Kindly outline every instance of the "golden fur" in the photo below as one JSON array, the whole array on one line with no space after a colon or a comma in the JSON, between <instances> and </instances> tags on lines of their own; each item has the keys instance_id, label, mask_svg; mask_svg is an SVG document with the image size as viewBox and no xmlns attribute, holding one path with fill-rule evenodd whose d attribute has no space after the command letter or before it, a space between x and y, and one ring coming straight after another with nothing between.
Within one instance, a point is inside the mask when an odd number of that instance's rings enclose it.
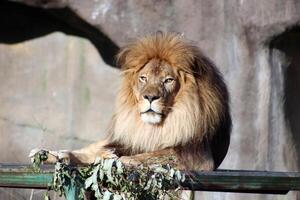
<instances>
[{"instance_id":1,"label":"golden fur","mask_svg":"<svg viewBox=\"0 0 300 200\"><path fill-rule=\"evenodd\" d=\"M170 147L183 146L196 142L201 143L203 138L207 136L209 141L213 140L215 134L223 134L229 136L231 122L229 112L227 90L217 70L201 53L197 48L176 34L159 34L147 36L138 40L122 49L118 56L118 64L123 71L123 78L120 91L117 100L116 110L111 136L111 140L115 142L120 143L130 149L132 154L155 151ZM180 84L180 88L176 96L172 106L172 112L169 112L164 122L159 126L155 126L142 122L137 110L137 106L138 102L133 90L134 87L137 83L137 74L151 59L156 59L164 61L170 64L176 70ZM218 130L225 122L226 126L223 133ZM226 143L228 139L223 142Z\"/></svg>"},{"instance_id":2,"label":"golden fur","mask_svg":"<svg viewBox=\"0 0 300 200\"><path fill-rule=\"evenodd\" d=\"M209 135L210 137L214 134L213 129L219 122L223 114L221 94L215 86L208 82L210 78L201 77L207 75L207 71L206 67L197 56L201 56L195 47L183 41L180 36L173 34L158 34L156 35L143 38L134 43L130 44L121 51L118 57L118 63L123 71L123 78L122 87L117 98L116 114L114 118L115 124L112 136L113 140L121 141L125 146L131 146L134 152L148 152L172 146L183 145L196 138L201 141L204 135ZM142 122L137 111L137 100L133 91L133 87L137 81L137 72L148 62L154 58L166 61L178 71L181 79L181 86L174 103L172 111L161 126L153 126ZM194 66L195 62L200 62L198 66ZM196 75L201 78L195 77L195 73L200 73Z\"/></svg>"},{"instance_id":3,"label":"golden fur","mask_svg":"<svg viewBox=\"0 0 300 200\"><path fill-rule=\"evenodd\" d=\"M198 48L177 34L169 33L157 33L139 39L136 41L125 46L120 52L117 58L117 64L122 70L122 84L117 98L116 109L109 132L109 134L105 142L99 142L81 150L72 152L70 157L74 157L82 162L89 162L93 160L95 156L130 156L131 161L136 159L140 162L154 156L161 156L167 154L174 154L181 163L177 166L187 169L202 169L211 170L217 167L222 161L227 151L229 143L231 124L231 120L229 110L227 89L218 71L210 61L200 52ZM150 63L155 63L150 66L156 66L160 71L155 73L163 73L167 66L174 71L174 76L178 89L173 91L171 95L173 99L169 102L161 95L159 104L166 103L162 106L169 109L167 113L163 115L164 119L157 124L146 123L141 119L139 107L140 99L137 97L140 96L142 91L138 89L139 73Z\"/></svg>"}]
</instances>

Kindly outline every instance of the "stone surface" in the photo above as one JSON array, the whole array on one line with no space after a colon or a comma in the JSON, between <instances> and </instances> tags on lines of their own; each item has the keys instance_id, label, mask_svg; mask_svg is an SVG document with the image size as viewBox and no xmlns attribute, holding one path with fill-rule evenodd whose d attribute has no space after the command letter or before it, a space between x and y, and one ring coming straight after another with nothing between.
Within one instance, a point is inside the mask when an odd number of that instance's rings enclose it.
<instances>
[{"instance_id":1,"label":"stone surface","mask_svg":"<svg viewBox=\"0 0 300 200\"><path fill-rule=\"evenodd\" d=\"M67 36L61 33L54 33L44 37L12 45L0 45L0 109L0 150L0 162L29 163L28 154L32 148L65 149L77 149L102 138L112 114L115 95L119 84L119 71L105 65L94 46L85 39ZM31 191L24 192L0 188L0 199L29 199ZM34 199L41 199L41 192L34 191Z\"/></svg>"},{"instance_id":2,"label":"stone surface","mask_svg":"<svg viewBox=\"0 0 300 200\"><path fill-rule=\"evenodd\" d=\"M292 0L247 1L243 0L213 1L208 0L164 1L130 0L126 1L120 0L113 1L107 0L45 0L19 0L21 6L28 5L36 7L30 12L42 12L39 26L33 26L35 22L30 19L25 11L27 7L23 7L22 24L31 24L38 37L54 31L59 31L88 38L96 47L107 63L113 65L112 59L117 49L131 39L158 30L179 32L195 42L217 65L224 75L230 91L233 121L233 129L230 149L221 167L235 169L249 169L291 171L299 171L300 167L299 161L300 149L298 117L300 112L296 86L300 84L299 79L299 62L296 58L300 49L291 48L291 44L299 46L299 23L300 1ZM1 89L0 101L1 127L1 139L5 135L6 139L0 141L1 146L9 153L0 155L0 162L24 161L27 149L38 144L53 148L76 147L89 142L80 140L93 140L98 138L97 132L102 131L111 110L114 94L104 95L108 87L117 88L118 73L103 64L87 64L101 62L94 48L82 41L70 48L73 39L60 35L56 35L33 41L10 46L0 45ZM196 199L286 199L298 199L297 194L292 192L285 196L214 193L197 193ZM31 29L23 32L11 30L8 22L3 30L8 30L0 35L0 41L6 43L20 42L30 38ZM46 28L39 32L41 24L52 25L52 29ZM106 84L105 79L112 80L116 85ZM20 50L22 46L27 46L28 51ZM28 33L27 37L20 39L20 35ZM50 137L48 141L44 141L46 133ZM81 69L82 61L86 67ZM18 12L12 12L18 17ZM15 27L22 27L18 23ZM14 16L9 15L12 21ZM16 142L16 137L21 139ZM53 96L54 91L57 96Z\"/></svg>"}]
</instances>

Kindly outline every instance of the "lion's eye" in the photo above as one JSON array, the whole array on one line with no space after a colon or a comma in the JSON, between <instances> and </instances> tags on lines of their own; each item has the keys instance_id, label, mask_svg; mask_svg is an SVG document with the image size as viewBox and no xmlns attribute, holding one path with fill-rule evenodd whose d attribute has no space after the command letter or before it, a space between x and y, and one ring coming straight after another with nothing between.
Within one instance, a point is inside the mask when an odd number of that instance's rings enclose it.
<instances>
[{"instance_id":1,"label":"lion's eye","mask_svg":"<svg viewBox=\"0 0 300 200\"><path fill-rule=\"evenodd\" d=\"M139 79L141 82L146 82L147 81L147 77L145 76L140 76Z\"/></svg>"},{"instance_id":2,"label":"lion's eye","mask_svg":"<svg viewBox=\"0 0 300 200\"><path fill-rule=\"evenodd\" d=\"M175 80L172 78L169 78L165 79L164 83L171 83Z\"/></svg>"}]
</instances>

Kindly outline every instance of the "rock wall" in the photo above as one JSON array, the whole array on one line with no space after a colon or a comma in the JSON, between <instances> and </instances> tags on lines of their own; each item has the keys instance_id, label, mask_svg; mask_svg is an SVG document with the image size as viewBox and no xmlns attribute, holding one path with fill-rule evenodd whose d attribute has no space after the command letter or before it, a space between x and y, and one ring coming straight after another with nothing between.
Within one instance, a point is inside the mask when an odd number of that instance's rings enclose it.
<instances>
[{"instance_id":1,"label":"rock wall","mask_svg":"<svg viewBox=\"0 0 300 200\"><path fill-rule=\"evenodd\" d=\"M88 40L59 33L54 33L44 37L12 45L6 45L0 44L0 125L0 163L6 162L11 163L29 163L28 154L32 148L65 149L74 149L79 148L98 140L104 135L113 111L115 95L119 84L119 71L104 64L96 49ZM0 187L0 199L30 199L31 190L14 190ZM34 189L33 194L34 199L41 199L42 192Z\"/></svg>"},{"instance_id":2,"label":"rock wall","mask_svg":"<svg viewBox=\"0 0 300 200\"><path fill-rule=\"evenodd\" d=\"M298 96L299 76L299 48L300 44L299 21L300 2L296 0L247 1L243 0L214 1L204 0L169 1L123 0L110 1L90 0L84 1L78 0L18 0L21 4L7 2L0 5L15 12L6 12L7 21L0 21L6 31L0 33L0 42L5 43L17 43L32 38L32 31L39 36L58 31L87 38L93 43L106 63L114 65L112 59L117 49L131 39L158 30L179 32L195 42L216 64L224 75L230 91L233 121L233 129L230 150L221 168L263 170L299 171L300 165L299 157L300 153L299 128L298 123L300 114ZM51 148L74 148L99 138L111 113L115 91L111 93L110 88L115 89L118 84L118 72L107 66L100 59L95 48L84 40L71 38L57 34L18 44L0 46L0 71L2 92L0 96L0 123L1 145L8 153L0 155L0 162L14 162L25 161L28 150L34 146L45 146ZM291 192L285 196L198 192L195 199L300 199L296 193ZM10 20L19 19L22 15L22 23L11 25ZM29 17L29 13L41 16L38 22ZM30 30L15 31L30 25L35 28ZM0 196L6 194L1 191Z\"/></svg>"}]
</instances>

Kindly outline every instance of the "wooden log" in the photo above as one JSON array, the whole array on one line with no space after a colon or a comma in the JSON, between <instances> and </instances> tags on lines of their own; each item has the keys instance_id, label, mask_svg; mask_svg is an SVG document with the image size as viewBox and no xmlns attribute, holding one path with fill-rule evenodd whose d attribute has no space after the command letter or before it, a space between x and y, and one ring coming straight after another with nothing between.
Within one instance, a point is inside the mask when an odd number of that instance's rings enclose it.
<instances>
[{"instance_id":1,"label":"wooden log","mask_svg":"<svg viewBox=\"0 0 300 200\"><path fill-rule=\"evenodd\" d=\"M300 191L300 172L279 172L257 171L227 170L216 170L218 171L202 172L189 172L185 182L181 184L183 188L196 191L237 192L244 193L257 193L280 194L285 194L290 191L295 190ZM54 166L42 166L41 171L35 173L30 165L0 164L0 187L21 188L32 188L47 189L47 184L51 182L54 169Z\"/></svg>"}]
</instances>

